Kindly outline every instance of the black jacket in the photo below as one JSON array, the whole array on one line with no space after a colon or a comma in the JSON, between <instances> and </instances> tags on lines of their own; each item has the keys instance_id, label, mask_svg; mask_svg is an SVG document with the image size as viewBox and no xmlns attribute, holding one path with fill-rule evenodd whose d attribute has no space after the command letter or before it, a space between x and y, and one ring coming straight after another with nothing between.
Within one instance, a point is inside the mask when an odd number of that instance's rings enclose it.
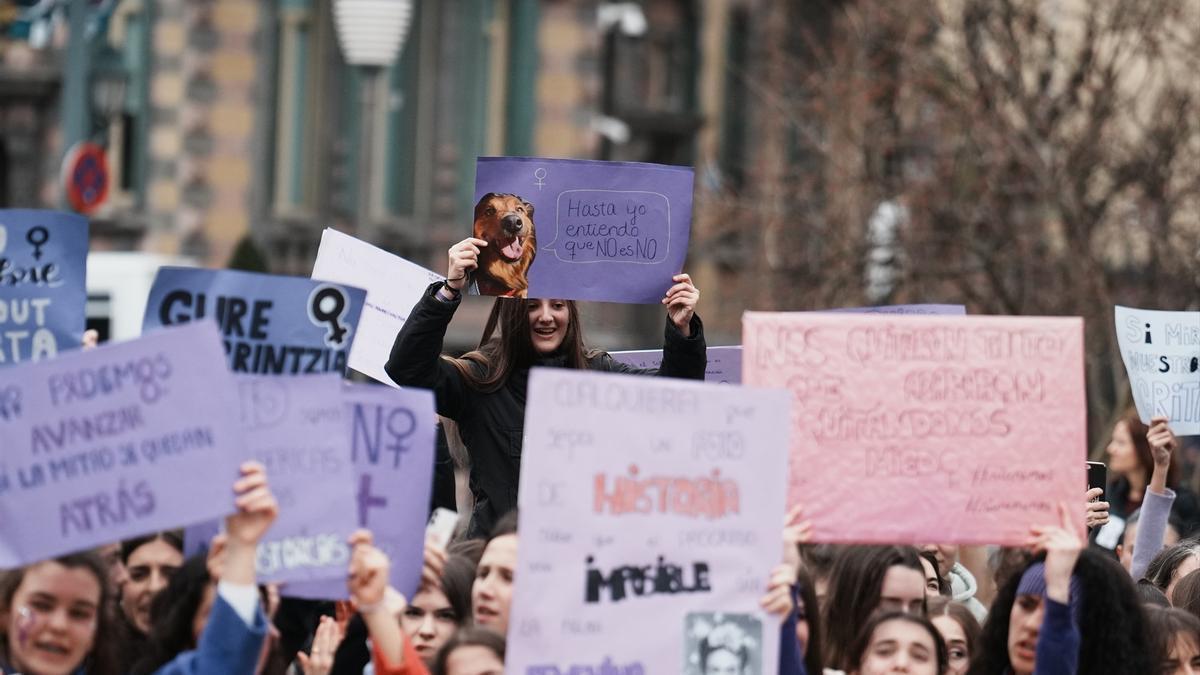
<instances>
[{"instance_id":1,"label":"black jacket","mask_svg":"<svg viewBox=\"0 0 1200 675\"><path fill-rule=\"evenodd\" d=\"M456 421L463 441L471 458L471 489L475 499L474 516L468 533L472 536L485 536L499 517L516 507L528 368L514 371L507 382L494 392L486 393L473 389L454 366L440 357L446 330L459 304L434 297L441 283L431 285L413 310L397 337L385 370L399 386L431 389L435 394L438 414ZM690 337L686 337L668 320L666 324L663 359L660 369L636 369L614 361L608 353L601 353L588 361L589 370L655 375L703 380L706 368L706 347L700 317L693 316ZM563 359L551 356L534 365L550 366L561 364Z\"/></svg>"}]
</instances>

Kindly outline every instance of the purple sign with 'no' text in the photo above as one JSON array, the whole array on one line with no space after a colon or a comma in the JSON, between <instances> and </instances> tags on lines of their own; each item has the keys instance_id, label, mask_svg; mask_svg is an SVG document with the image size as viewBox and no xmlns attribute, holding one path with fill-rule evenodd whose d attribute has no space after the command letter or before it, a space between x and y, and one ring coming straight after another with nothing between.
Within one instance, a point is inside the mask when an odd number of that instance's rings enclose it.
<instances>
[{"instance_id":1,"label":"purple sign with 'no' text","mask_svg":"<svg viewBox=\"0 0 1200 675\"><path fill-rule=\"evenodd\" d=\"M356 526L373 532L375 545L391 559L391 585L409 597L418 589L422 569L425 526L429 512L435 444L436 421L432 391L416 389L395 389L383 386L342 383L344 412L348 416L354 497L353 511ZM344 574L335 579L285 584L280 591L284 596L321 599L345 598L347 594Z\"/></svg>"},{"instance_id":2,"label":"purple sign with 'no' text","mask_svg":"<svg viewBox=\"0 0 1200 675\"><path fill-rule=\"evenodd\" d=\"M0 568L8 568L134 536L223 516L234 510L233 487L244 445L236 410L237 396L214 323L199 322L132 341L64 355L54 360L0 370L0 543Z\"/></svg>"},{"instance_id":3,"label":"purple sign with 'no' text","mask_svg":"<svg viewBox=\"0 0 1200 675\"><path fill-rule=\"evenodd\" d=\"M472 236L488 243L480 252L478 267L468 285L473 294L656 304L673 284L671 277L681 271L688 247L692 206L693 174L692 168L638 163L531 158L484 157L478 159Z\"/></svg>"}]
</instances>

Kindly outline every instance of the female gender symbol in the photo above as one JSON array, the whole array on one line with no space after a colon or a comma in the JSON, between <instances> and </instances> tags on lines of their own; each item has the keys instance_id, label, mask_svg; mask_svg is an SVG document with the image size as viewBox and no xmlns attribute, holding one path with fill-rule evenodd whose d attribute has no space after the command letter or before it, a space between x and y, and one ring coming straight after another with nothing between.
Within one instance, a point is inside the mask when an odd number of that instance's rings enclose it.
<instances>
[{"instance_id":1,"label":"female gender symbol","mask_svg":"<svg viewBox=\"0 0 1200 675\"><path fill-rule=\"evenodd\" d=\"M28 231L26 238L28 242L34 247L34 258L39 261L42 256L41 247L47 243L49 238L48 230L43 226L35 226Z\"/></svg>"},{"instance_id":2,"label":"female gender symbol","mask_svg":"<svg viewBox=\"0 0 1200 675\"><path fill-rule=\"evenodd\" d=\"M533 175L537 182L535 184L540 190L545 184L544 180L547 175L547 171L543 168L536 168Z\"/></svg>"}]
</instances>

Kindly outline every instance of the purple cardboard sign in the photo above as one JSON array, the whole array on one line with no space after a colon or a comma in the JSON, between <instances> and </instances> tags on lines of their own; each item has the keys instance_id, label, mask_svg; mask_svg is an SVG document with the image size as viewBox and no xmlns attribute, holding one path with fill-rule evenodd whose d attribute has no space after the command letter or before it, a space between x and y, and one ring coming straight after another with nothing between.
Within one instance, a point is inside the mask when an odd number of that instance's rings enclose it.
<instances>
[{"instance_id":1,"label":"purple cardboard sign","mask_svg":"<svg viewBox=\"0 0 1200 675\"><path fill-rule=\"evenodd\" d=\"M348 537L355 530L353 476L349 447L349 428L343 408L340 376L331 374L288 377L237 375L242 426L248 456L262 463L280 508L279 516L258 547L257 566L258 579L264 583L344 578L349 557ZM220 527L216 521L189 527L185 533L185 547L189 555L207 546Z\"/></svg>"},{"instance_id":2,"label":"purple cardboard sign","mask_svg":"<svg viewBox=\"0 0 1200 675\"><path fill-rule=\"evenodd\" d=\"M59 353L79 347L85 327L87 293L85 284L89 225L86 219L76 214L41 210L0 210L0 366L53 358Z\"/></svg>"},{"instance_id":3,"label":"purple cardboard sign","mask_svg":"<svg viewBox=\"0 0 1200 675\"><path fill-rule=\"evenodd\" d=\"M350 456L353 467L354 512L355 526L370 529L377 545L391 559L391 584L409 598L418 589L422 569L424 540L432 487L436 419L432 392L418 389L395 389L383 386L343 383L343 401L350 428ZM281 594L291 597L330 599L343 598L347 596L344 571L341 576L327 581L284 584Z\"/></svg>"},{"instance_id":4,"label":"purple cardboard sign","mask_svg":"<svg viewBox=\"0 0 1200 675\"><path fill-rule=\"evenodd\" d=\"M212 322L201 322L165 330L133 341L63 355L54 360L0 370L0 437L3 441L3 463L0 467L0 568L12 567L154 531L177 527L226 515L234 509L232 489L244 445L237 419L235 383L227 369L217 329Z\"/></svg>"},{"instance_id":5,"label":"purple cardboard sign","mask_svg":"<svg viewBox=\"0 0 1200 675\"><path fill-rule=\"evenodd\" d=\"M143 330L208 318L216 319L223 335L230 369L235 372L268 375L288 375L344 372L366 295L365 290L304 278L237 271L163 267L158 271L148 297L143 322Z\"/></svg>"},{"instance_id":6,"label":"purple cardboard sign","mask_svg":"<svg viewBox=\"0 0 1200 675\"><path fill-rule=\"evenodd\" d=\"M740 384L742 367L742 346L719 346L707 348L707 360L705 381L712 383L731 384ZM615 361L637 368L659 368L662 360L662 349L654 350L621 351L609 353Z\"/></svg>"},{"instance_id":7,"label":"purple cardboard sign","mask_svg":"<svg viewBox=\"0 0 1200 675\"><path fill-rule=\"evenodd\" d=\"M693 173L692 168L638 163L531 158L485 157L478 158L472 236L490 242L480 253L480 266L472 275L469 287L473 294L621 302L650 304L659 302L673 283L671 277L681 271L688 247L692 205Z\"/></svg>"}]
</instances>

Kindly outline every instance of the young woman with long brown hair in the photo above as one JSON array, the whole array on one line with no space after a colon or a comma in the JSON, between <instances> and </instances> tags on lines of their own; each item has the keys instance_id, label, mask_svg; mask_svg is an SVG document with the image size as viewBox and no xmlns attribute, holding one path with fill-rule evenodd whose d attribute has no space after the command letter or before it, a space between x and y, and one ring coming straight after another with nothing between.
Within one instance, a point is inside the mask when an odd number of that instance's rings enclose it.
<instances>
[{"instance_id":1,"label":"young woman with long brown hair","mask_svg":"<svg viewBox=\"0 0 1200 675\"><path fill-rule=\"evenodd\" d=\"M687 274L676 275L662 300L667 312L662 365L658 370L637 370L614 361L608 353L586 348L577 307L572 300L496 298L478 349L457 359L441 355L446 330L458 307L468 274L478 266L478 257L484 241L470 237L449 248L447 281L432 284L418 302L396 339L385 371L400 386L432 389L435 394L438 414L456 421L471 458L470 486L476 502L469 534L479 536L490 531L500 516L516 507L527 379L530 367L556 367L703 379L706 365L706 350L701 321L694 313L700 294Z\"/></svg>"}]
</instances>

